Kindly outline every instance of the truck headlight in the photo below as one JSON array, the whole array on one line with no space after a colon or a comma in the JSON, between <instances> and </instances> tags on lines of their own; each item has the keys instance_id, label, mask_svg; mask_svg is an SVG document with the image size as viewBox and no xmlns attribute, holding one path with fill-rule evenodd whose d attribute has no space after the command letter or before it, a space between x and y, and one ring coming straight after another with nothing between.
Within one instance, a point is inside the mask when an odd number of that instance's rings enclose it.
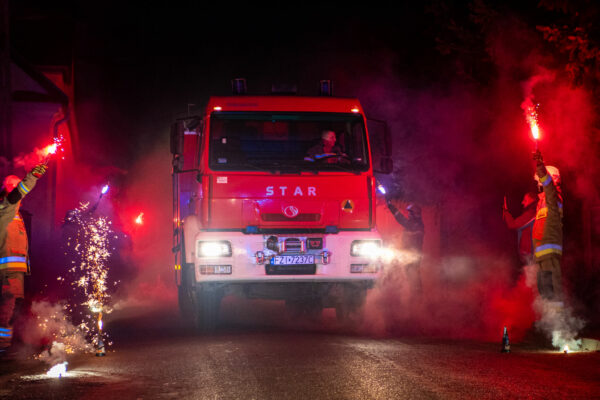
<instances>
[{"instance_id":1,"label":"truck headlight","mask_svg":"<svg viewBox=\"0 0 600 400\"><path fill-rule=\"evenodd\" d=\"M227 241L197 241L197 257L228 257L232 255L231 244Z\"/></svg>"},{"instance_id":2,"label":"truck headlight","mask_svg":"<svg viewBox=\"0 0 600 400\"><path fill-rule=\"evenodd\" d=\"M377 257L379 254L381 246L381 240L356 240L351 243L351 256L368 257Z\"/></svg>"}]
</instances>

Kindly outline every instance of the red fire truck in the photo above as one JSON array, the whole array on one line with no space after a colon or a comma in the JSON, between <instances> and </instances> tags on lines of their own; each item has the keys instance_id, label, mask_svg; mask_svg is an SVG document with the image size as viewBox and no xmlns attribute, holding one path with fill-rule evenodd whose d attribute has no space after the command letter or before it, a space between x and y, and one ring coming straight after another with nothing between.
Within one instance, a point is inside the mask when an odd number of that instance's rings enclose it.
<instances>
[{"instance_id":1,"label":"red fire truck","mask_svg":"<svg viewBox=\"0 0 600 400\"><path fill-rule=\"evenodd\" d=\"M287 310L294 316L318 317L324 307L335 307L337 317L347 321L363 304L368 289L373 286L382 268L378 257L382 242L375 225L375 207L376 185L366 118L358 99L333 97L325 85L321 96L309 97L286 95L251 96L246 94L210 98L203 115L179 120L171 128L171 149L173 156L174 240L175 265L180 307L184 316L201 330L215 329L222 298L227 295L266 299L284 300ZM391 172L391 159L383 156L376 170L386 173Z\"/></svg>"}]
</instances>

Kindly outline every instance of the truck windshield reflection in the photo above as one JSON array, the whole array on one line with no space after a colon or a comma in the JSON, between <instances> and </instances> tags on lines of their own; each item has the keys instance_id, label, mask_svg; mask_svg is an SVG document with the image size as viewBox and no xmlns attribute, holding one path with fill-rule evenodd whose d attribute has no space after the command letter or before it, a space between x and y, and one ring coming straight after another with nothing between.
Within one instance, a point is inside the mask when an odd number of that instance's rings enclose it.
<instances>
[{"instance_id":1,"label":"truck windshield reflection","mask_svg":"<svg viewBox=\"0 0 600 400\"><path fill-rule=\"evenodd\" d=\"M368 170L368 163L366 138L363 120L360 115L340 113L308 113L220 112L211 114L210 123L209 163L212 170L239 171L276 171L294 173L302 171L337 171L360 172Z\"/></svg>"}]
</instances>

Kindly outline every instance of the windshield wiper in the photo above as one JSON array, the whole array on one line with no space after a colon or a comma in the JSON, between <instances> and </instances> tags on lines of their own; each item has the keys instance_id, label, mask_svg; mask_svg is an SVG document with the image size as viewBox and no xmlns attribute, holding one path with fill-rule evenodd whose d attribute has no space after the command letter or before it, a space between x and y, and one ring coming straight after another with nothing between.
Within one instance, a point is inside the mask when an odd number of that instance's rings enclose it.
<instances>
[{"instance_id":1,"label":"windshield wiper","mask_svg":"<svg viewBox=\"0 0 600 400\"><path fill-rule=\"evenodd\" d=\"M297 166L270 160L266 161L267 160L259 162L247 163L249 165L257 169L257 170L266 171L275 174L283 172L290 173L298 173L298 174L302 171L300 167Z\"/></svg>"},{"instance_id":2,"label":"windshield wiper","mask_svg":"<svg viewBox=\"0 0 600 400\"><path fill-rule=\"evenodd\" d=\"M347 165L336 163L334 164L324 164L323 167L324 165L328 169L332 167L337 168L337 169L342 171L354 173L354 174L359 175L360 173L361 172Z\"/></svg>"},{"instance_id":3,"label":"windshield wiper","mask_svg":"<svg viewBox=\"0 0 600 400\"><path fill-rule=\"evenodd\" d=\"M250 162L244 162L246 163L241 163L236 165L236 167L241 168L250 168L257 171L265 171L263 170L265 169L260 166Z\"/></svg>"}]
</instances>

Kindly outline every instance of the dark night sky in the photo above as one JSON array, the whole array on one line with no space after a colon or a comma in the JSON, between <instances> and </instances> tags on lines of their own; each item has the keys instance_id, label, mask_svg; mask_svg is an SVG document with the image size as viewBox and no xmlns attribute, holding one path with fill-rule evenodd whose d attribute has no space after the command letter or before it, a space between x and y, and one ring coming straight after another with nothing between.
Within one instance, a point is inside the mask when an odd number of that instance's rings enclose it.
<instances>
[{"instance_id":1,"label":"dark night sky","mask_svg":"<svg viewBox=\"0 0 600 400\"><path fill-rule=\"evenodd\" d=\"M251 91L268 93L272 83L297 83L300 94L315 94L319 79L333 79L336 95L354 95L362 84L361 75L377 73L383 58L393 53L397 73L410 73L417 80L435 63L419 61L436 55L421 6L399 4L366 9L357 7L309 6L244 7L193 2L168 3L138 6L127 3L76 3L24 1L11 3L11 37L14 49L35 64L68 64L74 57L78 112L84 143L93 148L99 148L99 140L122 139L122 131L147 137L148 130L169 123L175 114L186 112L188 103L201 105L210 94L228 94L230 79L245 76ZM122 154L113 148L113 162L120 164L139 142L133 138L128 144L120 147ZM94 138L93 130L102 132L101 138Z\"/></svg>"}]
</instances>

